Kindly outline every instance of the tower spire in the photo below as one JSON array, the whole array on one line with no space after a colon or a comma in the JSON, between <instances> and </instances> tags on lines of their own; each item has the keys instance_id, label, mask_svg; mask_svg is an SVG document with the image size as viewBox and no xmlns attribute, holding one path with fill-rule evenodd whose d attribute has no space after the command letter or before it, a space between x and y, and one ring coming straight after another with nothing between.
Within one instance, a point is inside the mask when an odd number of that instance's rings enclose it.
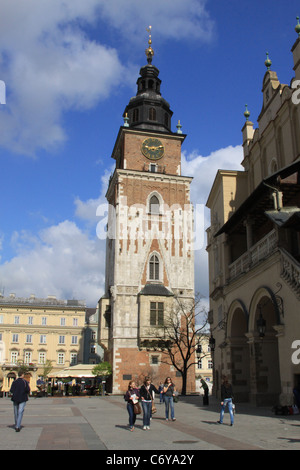
<instances>
[{"instance_id":1,"label":"tower spire","mask_svg":"<svg viewBox=\"0 0 300 470\"><path fill-rule=\"evenodd\" d=\"M300 29L299 16L296 17L297 23L295 29L295 30L298 35L299 38L300 36Z\"/></svg>"},{"instance_id":2,"label":"tower spire","mask_svg":"<svg viewBox=\"0 0 300 470\"><path fill-rule=\"evenodd\" d=\"M150 66L152 63L152 59L154 55L154 52L151 46L152 44L152 39L151 34L152 26L150 25L146 30L149 34L148 44L148 48L145 51L145 53L147 57L147 61Z\"/></svg>"},{"instance_id":3,"label":"tower spire","mask_svg":"<svg viewBox=\"0 0 300 470\"><path fill-rule=\"evenodd\" d=\"M267 58L265 62L265 66L266 66L268 71L269 71L272 64L272 62L269 57L269 53L267 52L266 51L266 56Z\"/></svg>"}]
</instances>

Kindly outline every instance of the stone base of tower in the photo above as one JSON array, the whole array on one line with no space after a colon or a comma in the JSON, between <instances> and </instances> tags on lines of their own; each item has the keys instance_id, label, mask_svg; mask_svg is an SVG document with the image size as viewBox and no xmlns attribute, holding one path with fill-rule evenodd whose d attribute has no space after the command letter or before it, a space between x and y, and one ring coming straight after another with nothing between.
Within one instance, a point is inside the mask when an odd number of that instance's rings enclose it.
<instances>
[{"instance_id":1,"label":"stone base of tower","mask_svg":"<svg viewBox=\"0 0 300 470\"><path fill-rule=\"evenodd\" d=\"M181 393L182 387L182 378L180 373L176 371L175 367L165 363L167 360L167 354L161 351L149 351L123 347L115 350L113 355L111 351L106 351L104 360L106 360L113 364L113 374L107 385L107 392L114 394L124 394L128 388L129 381L134 380L139 388L142 385L145 377L150 376L152 382L157 388L160 382L164 382L167 376L172 378L178 392ZM186 393L188 394L195 393L195 370L193 366L188 370Z\"/></svg>"}]
</instances>

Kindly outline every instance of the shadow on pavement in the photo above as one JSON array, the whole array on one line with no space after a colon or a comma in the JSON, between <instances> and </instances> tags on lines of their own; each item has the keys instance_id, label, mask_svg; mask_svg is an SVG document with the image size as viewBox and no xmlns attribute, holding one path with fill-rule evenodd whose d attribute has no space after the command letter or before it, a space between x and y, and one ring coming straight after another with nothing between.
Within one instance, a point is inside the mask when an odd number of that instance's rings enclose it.
<instances>
[{"instance_id":1,"label":"shadow on pavement","mask_svg":"<svg viewBox=\"0 0 300 470\"><path fill-rule=\"evenodd\" d=\"M242 414L246 415L271 417L279 419L289 419L297 421L300 421L300 415L276 415L272 409L272 406L265 406L259 407L250 403L239 403L235 401L236 409L236 413L240 415ZM202 411L207 411L219 413L220 411L220 402L217 398L213 396L209 396L209 405L203 405L203 401L202 396L196 395L190 395L184 396L181 395L178 399L182 402L196 407Z\"/></svg>"}]
</instances>

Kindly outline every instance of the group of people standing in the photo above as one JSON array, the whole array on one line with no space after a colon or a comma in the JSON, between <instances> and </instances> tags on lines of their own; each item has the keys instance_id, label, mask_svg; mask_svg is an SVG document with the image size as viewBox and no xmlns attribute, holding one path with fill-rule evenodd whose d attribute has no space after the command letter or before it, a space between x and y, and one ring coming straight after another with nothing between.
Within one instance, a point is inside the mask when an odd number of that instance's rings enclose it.
<instances>
[{"instance_id":1,"label":"group of people standing","mask_svg":"<svg viewBox=\"0 0 300 470\"><path fill-rule=\"evenodd\" d=\"M143 430L150 430L150 423L152 416L153 408L155 407L154 402L155 393L160 395L160 403L165 402L165 419L169 421L169 413L170 411L172 421L176 421L174 410L174 398L176 393L176 389L170 377L166 377L164 384L161 383L158 389L151 383L150 377L146 377L142 386L138 389L134 381L129 381L128 389L124 397L124 398L127 403L127 409L129 417L129 428L133 432L137 414L136 409L136 405L141 401L143 413Z\"/></svg>"},{"instance_id":2,"label":"group of people standing","mask_svg":"<svg viewBox=\"0 0 300 470\"><path fill-rule=\"evenodd\" d=\"M176 420L174 412L174 398L177 392L171 378L167 377L164 383L161 383L158 389L152 384L150 378L146 377L142 386L138 389L134 381L130 381L124 398L127 403L127 409L129 417L129 428L133 432L137 414L140 412L136 406L141 401L143 413L143 430L150 429L150 424L154 402L155 393L160 395L160 403L165 402L165 419L169 421L169 411L171 411L171 420L174 421ZM223 424L225 409L228 405L228 409L230 417L230 425L233 426L234 422L233 395L232 385L229 382L227 377L224 377L221 389L221 407L219 424ZM203 390L208 396L208 388Z\"/></svg>"}]
</instances>

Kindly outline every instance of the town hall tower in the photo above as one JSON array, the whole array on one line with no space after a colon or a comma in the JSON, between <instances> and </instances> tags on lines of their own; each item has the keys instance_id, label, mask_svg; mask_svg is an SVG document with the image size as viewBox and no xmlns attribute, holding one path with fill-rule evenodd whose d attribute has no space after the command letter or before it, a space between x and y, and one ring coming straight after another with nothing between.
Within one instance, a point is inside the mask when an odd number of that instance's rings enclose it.
<instances>
[{"instance_id":1,"label":"town hall tower","mask_svg":"<svg viewBox=\"0 0 300 470\"><path fill-rule=\"evenodd\" d=\"M170 375L180 391L181 386L181 376L173 365L169 364L167 349L170 348L170 339L165 330L171 316L179 315L178 304L185 305L189 308L193 305L194 295L193 211L190 201L190 185L192 178L181 175L181 146L186 136L182 133L179 121L176 132L171 131L172 112L169 103L162 97L159 71L152 63L154 53L150 34L146 52L147 64L140 69L140 75L137 81L137 93L129 102L123 114L124 124L120 128L112 154L116 162L115 170L110 179L106 196L109 206L106 257L106 276L105 293L99 302L99 343L104 347L105 359L112 365L113 373L110 388L112 393L122 393L127 390L129 380L135 380L139 385L146 375L150 375L155 385ZM195 386L194 367L190 367L187 381L187 391L193 391Z\"/></svg>"}]
</instances>

